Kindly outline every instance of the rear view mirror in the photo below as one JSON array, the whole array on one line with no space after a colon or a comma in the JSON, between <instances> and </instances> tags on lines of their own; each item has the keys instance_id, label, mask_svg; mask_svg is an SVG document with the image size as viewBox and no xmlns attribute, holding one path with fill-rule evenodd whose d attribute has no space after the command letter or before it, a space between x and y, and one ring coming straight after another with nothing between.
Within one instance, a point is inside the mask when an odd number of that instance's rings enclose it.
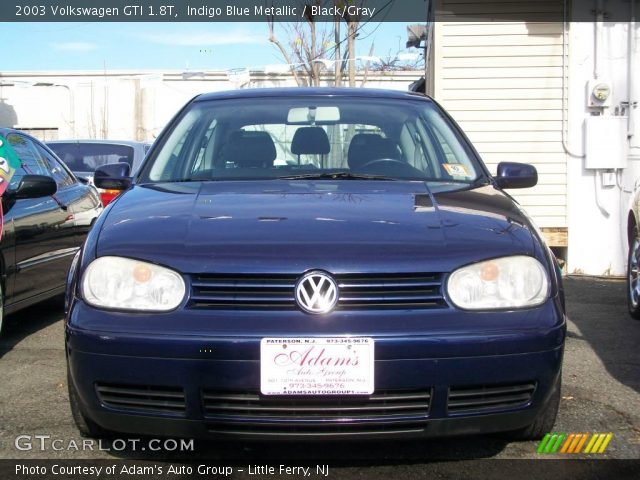
<instances>
[{"instance_id":1,"label":"rear view mirror","mask_svg":"<svg viewBox=\"0 0 640 480\"><path fill-rule=\"evenodd\" d=\"M8 196L17 199L21 199L36 198L54 195L57 190L57 185L52 177L41 175L24 175L21 179L16 189L10 192L7 192Z\"/></svg>"},{"instance_id":2,"label":"rear view mirror","mask_svg":"<svg viewBox=\"0 0 640 480\"><path fill-rule=\"evenodd\" d=\"M96 187L105 189L116 190L125 190L131 185L130 170L131 168L129 164L121 162L122 163L117 163L104 165L96 169L94 173L94 183Z\"/></svg>"},{"instance_id":3,"label":"rear view mirror","mask_svg":"<svg viewBox=\"0 0 640 480\"><path fill-rule=\"evenodd\" d=\"M318 123L337 123L340 119L340 112L338 107L330 106L323 106L319 107L311 106L309 107L296 107L289 110L287 121L290 124L310 124L312 125Z\"/></svg>"},{"instance_id":4,"label":"rear view mirror","mask_svg":"<svg viewBox=\"0 0 640 480\"><path fill-rule=\"evenodd\" d=\"M503 189L528 188L535 186L538 180L537 169L533 166L528 164L512 162L501 162L497 168L497 176L494 177L498 186Z\"/></svg>"}]
</instances>

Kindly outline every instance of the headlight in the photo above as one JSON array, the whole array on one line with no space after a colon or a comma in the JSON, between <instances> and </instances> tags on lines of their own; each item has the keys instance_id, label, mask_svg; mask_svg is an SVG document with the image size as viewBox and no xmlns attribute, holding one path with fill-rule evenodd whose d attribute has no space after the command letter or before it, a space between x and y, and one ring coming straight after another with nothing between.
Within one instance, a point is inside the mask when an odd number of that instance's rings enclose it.
<instances>
[{"instance_id":1,"label":"headlight","mask_svg":"<svg viewBox=\"0 0 640 480\"><path fill-rule=\"evenodd\" d=\"M82 279L82 292L84 300L92 306L114 309L151 311L160 312L173 310L181 303L185 295L186 288L182 277L175 271L149 263L120 257L106 256L97 258L87 268Z\"/></svg>"},{"instance_id":2,"label":"headlight","mask_svg":"<svg viewBox=\"0 0 640 480\"><path fill-rule=\"evenodd\" d=\"M450 299L458 308L473 310L514 308L537 306L545 302L549 293L549 281L545 270L541 263L534 258L526 256L511 256L486 261L460 268L452 273L447 284L447 291Z\"/></svg>"}]
</instances>

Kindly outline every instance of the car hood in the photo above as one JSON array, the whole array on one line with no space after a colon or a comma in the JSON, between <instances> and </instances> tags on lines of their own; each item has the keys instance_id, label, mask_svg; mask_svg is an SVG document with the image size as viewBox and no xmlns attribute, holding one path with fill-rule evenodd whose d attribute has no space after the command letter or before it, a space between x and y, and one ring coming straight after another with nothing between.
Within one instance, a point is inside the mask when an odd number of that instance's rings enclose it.
<instances>
[{"instance_id":1,"label":"car hood","mask_svg":"<svg viewBox=\"0 0 640 480\"><path fill-rule=\"evenodd\" d=\"M310 269L324 269L335 273L384 271L388 272L449 271L461 265L482 259L512 254L533 255L536 247L528 220L505 194L491 186L431 194L423 182L343 181L250 181L161 184L136 186L118 198L106 214L98 240L97 256L120 255L160 263L188 273L222 272L235 273L298 273Z\"/></svg>"}]
</instances>

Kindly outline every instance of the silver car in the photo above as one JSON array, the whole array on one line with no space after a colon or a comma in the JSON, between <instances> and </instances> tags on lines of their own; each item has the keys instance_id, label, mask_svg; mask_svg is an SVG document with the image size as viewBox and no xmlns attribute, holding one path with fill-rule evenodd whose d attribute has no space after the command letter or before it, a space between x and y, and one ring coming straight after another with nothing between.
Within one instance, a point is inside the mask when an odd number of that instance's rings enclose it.
<instances>
[{"instance_id":1,"label":"silver car","mask_svg":"<svg viewBox=\"0 0 640 480\"><path fill-rule=\"evenodd\" d=\"M104 165L115 163L126 163L130 165L131 172L135 173L140 166L150 146L148 143L132 141L98 140L61 140L47 142L47 144L77 177L86 179L92 184L95 169ZM120 192L99 189L101 198L105 206L117 196Z\"/></svg>"}]
</instances>

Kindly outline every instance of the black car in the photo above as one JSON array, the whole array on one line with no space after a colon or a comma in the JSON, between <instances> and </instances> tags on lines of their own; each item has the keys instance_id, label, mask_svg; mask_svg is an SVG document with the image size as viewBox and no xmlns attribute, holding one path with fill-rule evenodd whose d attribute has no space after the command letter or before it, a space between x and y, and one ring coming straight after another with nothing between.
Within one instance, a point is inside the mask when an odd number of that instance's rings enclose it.
<instances>
[{"instance_id":1,"label":"black car","mask_svg":"<svg viewBox=\"0 0 640 480\"><path fill-rule=\"evenodd\" d=\"M78 180L49 148L36 139L20 131L0 127L0 135L4 136L21 160L21 166L15 173L1 199L4 218L3 232L0 244L1 259L0 332L3 324L3 316L33 304L63 293L67 274L73 258L84 240L91 226L102 210L100 199L95 188Z\"/></svg>"}]
</instances>

